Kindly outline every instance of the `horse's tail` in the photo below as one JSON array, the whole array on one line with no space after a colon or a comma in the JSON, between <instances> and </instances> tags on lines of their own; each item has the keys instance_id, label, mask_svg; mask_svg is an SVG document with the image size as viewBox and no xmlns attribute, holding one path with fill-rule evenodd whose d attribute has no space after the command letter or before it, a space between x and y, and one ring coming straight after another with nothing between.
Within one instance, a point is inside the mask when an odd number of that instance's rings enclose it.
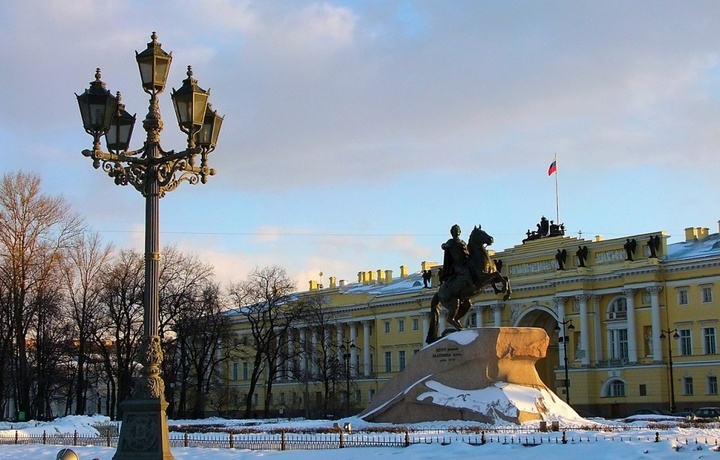
<instances>
[{"instance_id":1,"label":"horse's tail","mask_svg":"<svg viewBox=\"0 0 720 460\"><path fill-rule=\"evenodd\" d=\"M436 291L431 300L430 307L433 308L439 304L440 302L438 294Z\"/></svg>"}]
</instances>

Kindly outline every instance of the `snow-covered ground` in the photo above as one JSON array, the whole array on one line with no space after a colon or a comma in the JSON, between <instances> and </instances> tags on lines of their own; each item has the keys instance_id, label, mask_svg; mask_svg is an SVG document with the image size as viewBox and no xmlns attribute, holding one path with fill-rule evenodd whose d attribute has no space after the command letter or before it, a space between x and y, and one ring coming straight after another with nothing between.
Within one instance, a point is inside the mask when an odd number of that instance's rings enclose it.
<instances>
[{"instance_id":1,"label":"snow-covered ground","mask_svg":"<svg viewBox=\"0 0 720 460\"><path fill-rule=\"evenodd\" d=\"M473 445L457 441L444 445L440 443L412 445L406 448L394 447L374 447L319 450L255 451L242 449L188 448L173 448L172 452L176 459L237 459L240 454L244 460L265 460L269 457L275 460L336 460L339 454L345 460L367 460L367 458L390 457L394 459L433 460L440 458L444 460L475 458L491 459L510 458L541 460L556 460L560 458L611 459L679 459L720 458L720 428L681 428L678 420L677 427L659 430L653 427L652 422L667 423L666 419L656 416L645 416L640 420L615 421L595 420L591 422L610 427L624 426L623 431L586 431L578 429L567 429L568 444L545 442L530 447L521 442L504 442L499 438L484 445ZM109 422L105 416L90 417L70 416L52 422L0 423L0 437L14 437L17 430L18 434L40 435L44 433L63 433L71 436L76 431L81 435L95 435L98 431L92 426ZM54 459L63 445L0 445L0 460L21 458ZM251 421L256 429L285 427L291 428L329 427L336 423L340 424L351 423L355 431L369 426L376 427L381 425L367 423L357 417L334 421L281 421L275 420L265 424L261 421ZM81 460L111 460L115 452L114 448L94 446L68 446L79 455ZM210 424L237 427L249 423L249 421L214 419L192 421L171 421L170 426ZM437 422L437 424L422 424L422 427L438 428L466 424L468 422ZM557 438L561 433L535 433L528 436L538 440L540 436ZM656 432L661 437L656 443ZM421 424L410 427L420 429Z\"/></svg>"}]
</instances>

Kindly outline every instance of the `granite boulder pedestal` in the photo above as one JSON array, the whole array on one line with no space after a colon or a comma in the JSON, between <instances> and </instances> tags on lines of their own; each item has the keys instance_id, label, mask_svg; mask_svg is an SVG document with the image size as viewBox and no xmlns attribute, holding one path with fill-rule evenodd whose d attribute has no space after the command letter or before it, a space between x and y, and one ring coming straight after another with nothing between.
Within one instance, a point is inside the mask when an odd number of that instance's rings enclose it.
<instances>
[{"instance_id":1,"label":"granite boulder pedestal","mask_svg":"<svg viewBox=\"0 0 720 460\"><path fill-rule=\"evenodd\" d=\"M556 419L551 412L560 411L565 418L581 418L542 382L534 364L545 356L550 339L544 329L527 327L504 327L499 328L476 328L451 333L414 354L407 367L393 378L376 394L371 404L358 416L366 421L402 424L432 421L461 420L493 424L497 422L520 423Z\"/></svg>"}]
</instances>

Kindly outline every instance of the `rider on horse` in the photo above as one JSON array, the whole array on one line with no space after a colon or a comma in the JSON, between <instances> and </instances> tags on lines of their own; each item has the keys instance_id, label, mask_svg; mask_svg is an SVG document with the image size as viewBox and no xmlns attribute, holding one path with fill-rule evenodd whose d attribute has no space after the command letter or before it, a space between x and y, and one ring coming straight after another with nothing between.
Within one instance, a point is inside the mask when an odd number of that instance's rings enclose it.
<instances>
[{"instance_id":1,"label":"rider on horse","mask_svg":"<svg viewBox=\"0 0 720 460\"><path fill-rule=\"evenodd\" d=\"M452 238L440 246L444 251L444 256L441 282L447 282L459 277L462 281L468 280L470 275L467 265L467 261L469 257L469 251L466 243L460 237L461 230L458 224L452 226L450 231Z\"/></svg>"}]
</instances>

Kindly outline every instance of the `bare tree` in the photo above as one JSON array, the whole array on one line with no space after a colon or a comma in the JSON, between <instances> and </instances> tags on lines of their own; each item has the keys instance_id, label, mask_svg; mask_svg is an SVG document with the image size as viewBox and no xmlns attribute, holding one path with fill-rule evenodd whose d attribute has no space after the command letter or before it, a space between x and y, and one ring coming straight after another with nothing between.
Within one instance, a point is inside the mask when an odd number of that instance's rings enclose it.
<instances>
[{"instance_id":1,"label":"bare tree","mask_svg":"<svg viewBox=\"0 0 720 460\"><path fill-rule=\"evenodd\" d=\"M272 388L279 369L283 364L282 360L286 359L280 337L287 337L290 328L304 313L304 304L293 299L292 295L295 290L295 282L288 277L284 268L273 266L253 270L245 281L230 286L229 291L238 313L248 327L251 344L244 348L246 355L252 363L249 388L245 403L245 417L251 417L253 396L261 377L265 374L265 403L264 412L267 417L272 397Z\"/></svg>"},{"instance_id":2,"label":"bare tree","mask_svg":"<svg viewBox=\"0 0 720 460\"><path fill-rule=\"evenodd\" d=\"M193 394L194 398L192 414L192 418L204 418L207 401L207 396L210 392L213 381L223 360L227 359L227 353L221 353L223 343L227 343L230 335L230 319L219 297L219 286L211 285L204 290L202 299L198 299L196 313L198 314L185 316L182 322L183 326L178 336L186 350L194 382Z\"/></svg>"},{"instance_id":3,"label":"bare tree","mask_svg":"<svg viewBox=\"0 0 720 460\"><path fill-rule=\"evenodd\" d=\"M131 394L133 379L138 367L137 357L139 344L142 334L143 310L144 260L137 252L123 250L102 275L102 287L100 298L102 307L100 312L94 338L99 351L102 355L111 390L108 413L120 417L122 412L117 405Z\"/></svg>"},{"instance_id":4,"label":"bare tree","mask_svg":"<svg viewBox=\"0 0 720 460\"><path fill-rule=\"evenodd\" d=\"M113 249L112 245L103 244L98 234L83 233L76 238L67 254L67 259L64 265L63 278L68 305L68 316L73 326L72 336L75 340L74 352L76 356L76 376L74 384L75 413L79 415L85 414L88 385L86 373L87 362L92 350L96 348L94 338L97 327L97 320L101 311L102 273L107 269Z\"/></svg>"},{"instance_id":5,"label":"bare tree","mask_svg":"<svg viewBox=\"0 0 720 460\"><path fill-rule=\"evenodd\" d=\"M5 311L10 316L10 325L13 332L15 365L13 380L16 385L17 408L30 416L32 383L26 346L33 321L43 303L32 301L40 286L44 286L51 273L59 269L59 265L63 258L63 252L71 245L72 239L83 230L82 220L76 215L71 213L69 205L63 198L46 196L41 193L41 181L38 175L19 172L5 174L0 181L0 284L4 293L3 300L7 302Z\"/></svg>"},{"instance_id":6,"label":"bare tree","mask_svg":"<svg viewBox=\"0 0 720 460\"><path fill-rule=\"evenodd\" d=\"M311 379L319 383L323 389L322 410L324 415L328 414L333 407L336 399L336 384L342 379L343 363L341 353L335 340L333 340L332 334L337 332L338 320L332 312L324 307L328 305L329 301L324 295L310 295L301 300L305 305L304 319L308 327L313 330L316 337L316 342L303 345L307 349L312 350L310 354L310 363L315 372L311 373Z\"/></svg>"},{"instance_id":7,"label":"bare tree","mask_svg":"<svg viewBox=\"0 0 720 460\"><path fill-rule=\"evenodd\" d=\"M215 310L210 298L214 296L217 300L217 288L214 281L214 271L212 266L201 262L197 256L182 253L174 245L163 248L159 278L160 336L162 337L164 357L162 364L162 371L167 384L165 388L169 415L176 416L176 409L185 417L189 393L195 377L190 352L196 353L195 359L200 359L197 355L203 355L198 350L188 348L188 342L182 340L185 334L197 334L196 322L201 321L210 321ZM176 393L180 395L176 405ZM205 377L201 374L200 381Z\"/></svg>"},{"instance_id":8,"label":"bare tree","mask_svg":"<svg viewBox=\"0 0 720 460\"><path fill-rule=\"evenodd\" d=\"M208 285L214 281L214 270L212 266L200 261L197 255L190 255L182 253L174 246L163 247L159 277L160 335L162 338L166 330L173 328L173 323L180 317L187 316L187 312L197 313L197 302L205 296Z\"/></svg>"}]
</instances>

